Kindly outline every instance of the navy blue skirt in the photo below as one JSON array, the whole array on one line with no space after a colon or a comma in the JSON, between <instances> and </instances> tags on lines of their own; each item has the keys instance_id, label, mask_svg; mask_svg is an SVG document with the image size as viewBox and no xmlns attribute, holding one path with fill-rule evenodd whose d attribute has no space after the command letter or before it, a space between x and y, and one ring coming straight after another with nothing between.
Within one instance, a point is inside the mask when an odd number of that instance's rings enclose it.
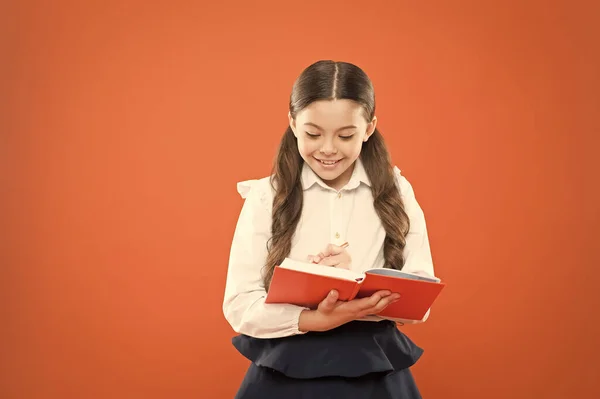
<instances>
[{"instance_id":1,"label":"navy blue skirt","mask_svg":"<svg viewBox=\"0 0 600 399\"><path fill-rule=\"evenodd\" d=\"M240 353L252 362L235 397L237 399L280 399L360 398L379 399L422 399L409 368L422 356L423 350L417 346L390 321L370 322L355 321L326 332L310 332L305 334L275 339L257 339L242 334L233 338L233 344Z\"/></svg>"}]
</instances>

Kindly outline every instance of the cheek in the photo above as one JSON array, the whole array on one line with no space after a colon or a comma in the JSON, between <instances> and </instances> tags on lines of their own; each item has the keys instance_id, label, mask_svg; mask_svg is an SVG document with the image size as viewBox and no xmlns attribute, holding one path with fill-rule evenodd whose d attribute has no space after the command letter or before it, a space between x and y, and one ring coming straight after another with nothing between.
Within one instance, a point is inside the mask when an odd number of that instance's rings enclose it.
<instances>
[{"instance_id":1,"label":"cheek","mask_svg":"<svg viewBox=\"0 0 600 399\"><path fill-rule=\"evenodd\" d=\"M303 154L309 155L313 153L318 150L318 145L316 142L312 141L304 140L300 140L298 143L298 148L301 154L305 155Z\"/></svg>"},{"instance_id":2,"label":"cheek","mask_svg":"<svg viewBox=\"0 0 600 399\"><path fill-rule=\"evenodd\" d=\"M358 156L360 153L362 146L362 141L357 140L349 143L344 143L344 144L340 146L340 151L341 150L348 156Z\"/></svg>"}]
</instances>

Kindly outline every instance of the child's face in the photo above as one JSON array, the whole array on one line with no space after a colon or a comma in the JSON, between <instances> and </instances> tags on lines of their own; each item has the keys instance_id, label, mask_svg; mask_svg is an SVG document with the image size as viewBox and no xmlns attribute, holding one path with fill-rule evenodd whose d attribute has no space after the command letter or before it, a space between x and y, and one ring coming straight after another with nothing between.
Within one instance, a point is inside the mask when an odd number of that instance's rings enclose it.
<instances>
[{"instance_id":1,"label":"child's face","mask_svg":"<svg viewBox=\"0 0 600 399\"><path fill-rule=\"evenodd\" d=\"M298 113L295 120L290 117L290 125L297 139L299 152L304 160L319 177L331 187L339 189L347 183L351 176L355 160L359 157L362 145L374 131L376 124L376 117L370 123L365 119L364 110L360 105L350 100L324 100L314 102Z\"/></svg>"}]
</instances>

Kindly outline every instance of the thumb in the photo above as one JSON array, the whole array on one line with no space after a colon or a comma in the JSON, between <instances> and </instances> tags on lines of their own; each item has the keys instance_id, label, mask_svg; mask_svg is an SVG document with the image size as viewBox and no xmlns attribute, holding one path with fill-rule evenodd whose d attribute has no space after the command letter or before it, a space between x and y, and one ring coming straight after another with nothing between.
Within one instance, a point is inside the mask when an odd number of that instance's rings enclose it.
<instances>
[{"instance_id":1,"label":"thumb","mask_svg":"<svg viewBox=\"0 0 600 399\"><path fill-rule=\"evenodd\" d=\"M320 303L319 307L321 311L328 312L332 310L333 310L337 302L339 295L337 291L335 290L331 290L333 291L330 291L326 298Z\"/></svg>"}]
</instances>

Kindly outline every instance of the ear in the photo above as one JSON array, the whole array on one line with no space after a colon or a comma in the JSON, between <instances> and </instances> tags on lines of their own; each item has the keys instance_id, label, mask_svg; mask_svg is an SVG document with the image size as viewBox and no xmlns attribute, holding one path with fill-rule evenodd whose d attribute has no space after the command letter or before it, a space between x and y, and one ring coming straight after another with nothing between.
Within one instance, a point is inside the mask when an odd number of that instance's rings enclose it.
<instances>
[{"instance_id":1,"label":"ear","mask_svg":"<svg viewBox=\"0 0 600 399\"><path fill-rule=\"evenodd\" d=\"M366 132L364 137L363 140L365 143L369 138L374 132L377 124L377 118L375 115L372 120L367 126Z\"/></svg>"},{"instance_id":2,"label":"ear","mask_svg":"<svg viewBox=\"0 0 600 399\"><path fill-rule=\"evenodd\" d=\"M288 117L289 125L293 132L295 137L297 137L296 124L296 122L293 117L292 117L290 112L288 112Z\"/></svg>"}]
</instances>

